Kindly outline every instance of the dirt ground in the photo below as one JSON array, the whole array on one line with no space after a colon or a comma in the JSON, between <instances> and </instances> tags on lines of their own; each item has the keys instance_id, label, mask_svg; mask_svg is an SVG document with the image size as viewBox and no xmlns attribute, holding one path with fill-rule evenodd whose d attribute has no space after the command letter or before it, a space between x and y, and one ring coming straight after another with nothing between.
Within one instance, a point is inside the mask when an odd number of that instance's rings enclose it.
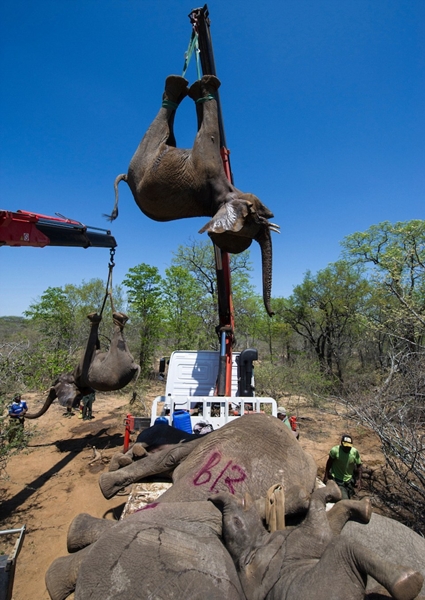
<instances>
[{"instance_id":1,"label":"dirt ground","mask_svg":"<svg viewBox=\"0 0 425 600\"><path fill-rule=\"evenodd\" d=\"M131 394L114 395L98 393L93 408L94 420L82 421L76 416L64 418L64 409L55 403L39 420L25 423L34 433L28 449L10 460L0 482L1 489L0 530L26 527L26 535L17 563L12 600L50 600L44 581L45 572L55 558L66 555L66 537L69 524L78 513L85 512L97 517L112 519L119 518L127 497L119 496L107 501L101 493L98 484L99 473L107 470L109 460L114 452L122 449L124 437L124 417L130 410L128 403ZM377 438L370 431L354 426L334 406L325 411L305 406L296 399L281 398L277 404L284 404L290 414L298 414L300 429L300 445L315 457L321 477L331 447L339 442L342 433L349 432L353 437L366 468L377 469L383 462ZM24 396L32 413L42 405L43 397L29 394ZM160 383L146 399L147 403L161 393ZM14 545L6 547L3 542L0 549L8 555ZM100 454L95 461L93 446ZM16 537L8 536L8 540L15 541Z\"/></svg>"}]
</instances>

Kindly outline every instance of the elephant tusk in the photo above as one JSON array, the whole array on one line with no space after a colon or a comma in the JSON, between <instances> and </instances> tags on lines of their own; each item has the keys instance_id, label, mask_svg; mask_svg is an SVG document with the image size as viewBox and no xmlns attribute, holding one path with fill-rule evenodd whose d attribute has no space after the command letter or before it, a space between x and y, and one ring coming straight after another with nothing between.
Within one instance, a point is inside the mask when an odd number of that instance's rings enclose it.
<instances>
[{"instance_id":1,"label":"elephant tusk","mask_svg":"<svg viewBox=\"0 0 425 600\"><path fill-rule=\"evenodd\" d=\"M269 224L269 228L270 230L280 234L280 226L276 224L270 223Z\"/></svg>"}]
</instances>

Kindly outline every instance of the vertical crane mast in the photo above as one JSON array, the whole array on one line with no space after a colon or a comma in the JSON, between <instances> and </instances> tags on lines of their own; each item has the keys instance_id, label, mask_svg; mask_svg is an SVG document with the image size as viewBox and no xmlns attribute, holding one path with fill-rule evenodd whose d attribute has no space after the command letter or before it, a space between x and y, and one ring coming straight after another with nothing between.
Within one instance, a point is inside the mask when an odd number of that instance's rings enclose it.
<instances>
[{"instance_id":1,"label":"vertical crane mast","mask_svg":"<svg viewBox=\"0 0 425 600\"><path fill-rule=\"evenodd\" d=\"M217 391L217 396L231 396L232 356L232 349L234 342L234 317L231 287L230 264L229 254L214 245L217 279L219 323L218 329L220 341L220 358ZM206 3L203 8L194 9L189 15L193 28L194 33L198 36L199 51L202 71L203 75L209 74L217 76L215 64L210 29L209 13ZM233 183L228 149L226 143L221 106L218 90L216 94L220 140L220 151L226 176L231 183Z\"/></svg>"}]
</instances>

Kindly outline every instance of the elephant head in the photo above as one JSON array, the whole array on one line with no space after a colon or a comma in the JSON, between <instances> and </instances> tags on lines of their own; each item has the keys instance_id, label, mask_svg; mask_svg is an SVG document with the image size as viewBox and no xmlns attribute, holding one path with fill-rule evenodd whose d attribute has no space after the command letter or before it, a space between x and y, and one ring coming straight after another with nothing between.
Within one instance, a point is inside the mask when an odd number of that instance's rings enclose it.
<instances>
[{"instance_id":1,"label":"elephant head","mask_svg":"<svg viewBox=\"0 0 425 600\"><path fill-rule=\"evenodd\" d=\"M263 298L268 315L273 314L270 304L272 275L272 256L271 231L279 232L279 226L268 221L274 215L255 195L241 192L226 177L220 153L220 136L217 105L217 91L221 83L214 75L205 75L188 89L188 81L182 77L172 75L167 78L161 108L139 145L129 165L128 173L120 175L115 179L115 206L109 218L113 220L118 214L118 183L123 180L127 182L140 209L149 217L160 222L191 217L207 216L212 218L199 232L207 232L214 243L224 251L236 254L246 250L254 239L260 244L262 255L263 283ZM173 123L177 107L187 94L195 101L198 119L198 131L192 150L177 149L173 129Z\"/></svg>"},{"instance_id":2,"label":"elephant head","mask_svg":"<svg viewBox=\"0 0 425 600\"><path fill-rule=\"evenodd\" d=\"M67 407L67 412L71 413L73 408L77 407L82 397L91 391L89 388L79 388L75 383L73 374L61 374L54 382L50 388L48 395L41 409L35 413L25 413L25 419L35 419L45 414L55 399L57 398L61 406Z\"/></svg>"}]
</instances>

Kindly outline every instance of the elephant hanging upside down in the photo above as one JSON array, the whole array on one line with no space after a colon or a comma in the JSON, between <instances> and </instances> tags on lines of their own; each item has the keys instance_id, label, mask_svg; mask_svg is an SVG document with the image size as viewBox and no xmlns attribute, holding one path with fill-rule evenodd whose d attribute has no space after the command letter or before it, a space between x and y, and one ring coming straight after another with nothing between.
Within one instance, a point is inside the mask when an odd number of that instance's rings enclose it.
<instances>
[{"instance_id":1,"label":"elephant hanging upside down","mask_svg":"<svg viewBox=\"0 0 425 600\"><path fill-rule=\"evenodd\" d=\"M92 388L98 391L115 391L123 388L132 381L136 382L140 372L140 366L135 363L123 334L123 330L128 318L124 313L114 312L113 316L114 330L110 346L107 352L101 351L98 335L99 326L102 319L96 312L88 315L91 326L90 333L85 352L79 364L74 371L75 384L80 388Z\"/></svg>"},{"instance_id":2,"label":"elephant hanging upside down","mask_svg":"<svg viewBox=\"0 0 425 600\"><path fill-rule=\"evenodd\" d=\"M264 305L269 315L273 314L270 304L272 273L272 248L270 231L279 232L279 226L268 221L273 215L254 194L240 192L226 177L220 153L220 139L216 93L221 83L214 75L205 75L188 89L188 81L181 76L172 75L166 78L162 107L143 138L130 163L128 173L120 175L115 179L115 206L109 218L113 221L118 215L118 183L123 180L127 182L140 209L150 218L159 221L167 221L191 217L205 216L213 218L200 230L200 234L207 231L214 243L225 252L239 253L247 249L254 239L260 244L262 255ZM173 124L177 107L187 94L195 101L198 121L198 132L192 149L177 149L173 129Z\"/></svg>"}]
</instances>

